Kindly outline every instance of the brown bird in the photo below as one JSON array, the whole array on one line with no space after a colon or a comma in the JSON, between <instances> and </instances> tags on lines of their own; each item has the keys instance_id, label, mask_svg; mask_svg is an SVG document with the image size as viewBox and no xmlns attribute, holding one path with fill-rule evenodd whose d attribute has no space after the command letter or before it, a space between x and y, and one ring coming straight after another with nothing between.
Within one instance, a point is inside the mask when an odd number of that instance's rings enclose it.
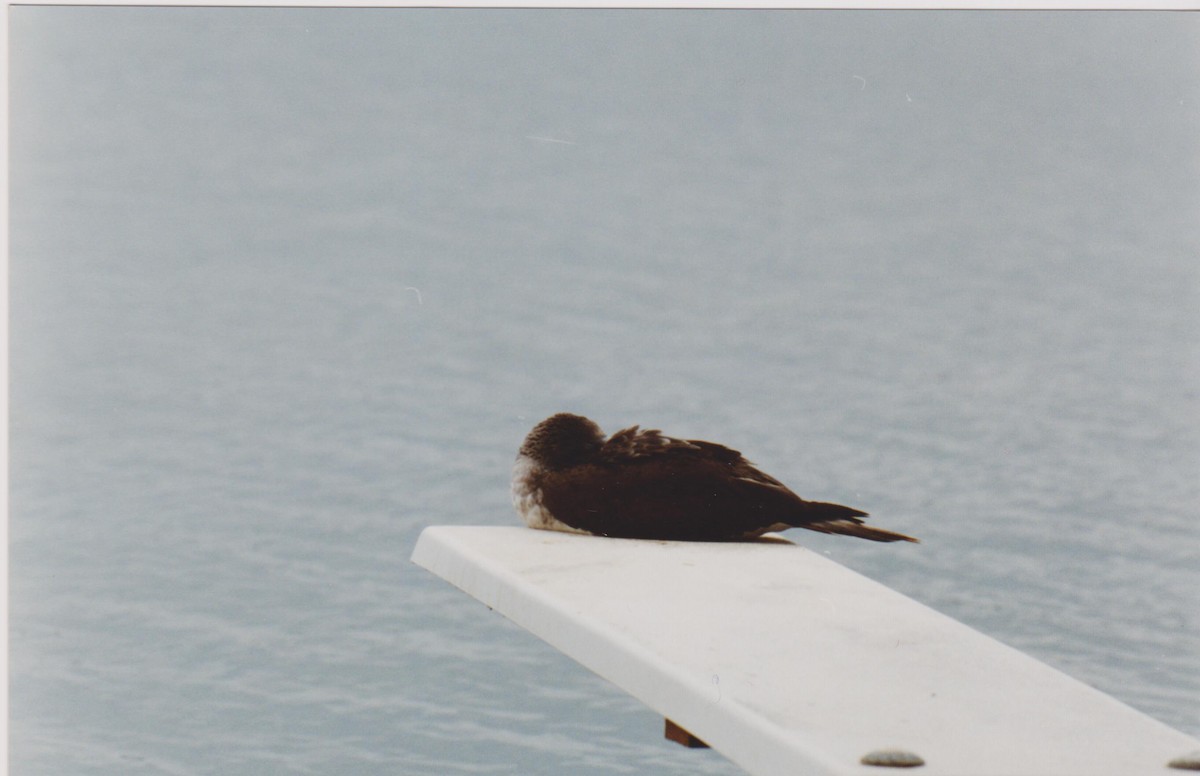
<instances>
[{"instance_id":1,"label":"brown bird","mask_svg":"<svg viewBox=\"0 0 1200 776\"><path fill-rule=\"evenodd\" d=\"M707 441L675 439L652 429L626 428L606 439L597 423L576 414L558 413L534 426L521 445L513 470L512 499L517 512L529 527L614 537L669 540L720 541L753 539L767 532L799 527L824 533L849 535L880 542L919 541L908 536L863 524L864 511L836 504L803 500L777 480L756 468L736 450Z\"/></svg>"}]
</instances>

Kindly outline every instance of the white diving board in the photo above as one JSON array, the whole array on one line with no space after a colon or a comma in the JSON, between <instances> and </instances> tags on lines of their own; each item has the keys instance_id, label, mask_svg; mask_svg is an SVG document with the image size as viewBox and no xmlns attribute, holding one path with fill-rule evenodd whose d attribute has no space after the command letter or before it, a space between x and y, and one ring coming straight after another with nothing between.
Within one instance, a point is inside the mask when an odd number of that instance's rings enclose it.
<instances>
[{"instance_id":1,"label":"white diving board","mask_svg":"<svg viewBox=\"0 0 1200 776\"><path fill-rule=\"evenodd\" d=\"M602 538L511 527L436 526L423 530L411 559L523 627L678 725L667 730L676 741L690 733L754 776L845 774L880 776L899 766L915 766L911 773L932 776L1168 776L1200 769L1200 742L1024 654L803 547L789 544L664 542Z\"/></svg>"}]
</instances>

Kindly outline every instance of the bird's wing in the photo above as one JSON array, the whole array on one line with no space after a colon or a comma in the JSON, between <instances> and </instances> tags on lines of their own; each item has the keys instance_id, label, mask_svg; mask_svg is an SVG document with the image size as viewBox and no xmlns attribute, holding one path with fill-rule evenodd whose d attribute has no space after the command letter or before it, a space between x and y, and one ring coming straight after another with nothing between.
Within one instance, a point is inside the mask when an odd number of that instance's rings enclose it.
<instances>
[{"instance_id":1,"label":"bird's wing","mask_svg":"<svg viewBox=\"0 0 1200 776\"><path fill-rule=\"evenodd\" d=\"M634 465L636 470L641 468L637 464L659 463L667 466L678 485L697 476L703 485L699 490L709 490L714 483L720 482L720 489L732 496L751 499L756 504L764 500L769 503L794 500L796 496L781 482L758 469L737 450L719 444L701 440L686 440L666 436L656 429L644 429L634 426L614 433L599 452L599 460L604 464ZM656 467L653 471L660 472L664 471Z\"/></svg>"},{"instance_id":2,"label":"bird's wing","mask_svg":"<svg viewBox=\"0 0 1200 776\"><path fill-rule=\"evenodd\" d=\"M636 425L614 433L605 443L599 453L599 459L604 462L619 462L655 456L674 455L684 452L694 454L702 450L694 442L666 436L656 429L641 429Z\"/></svg>"}]
</instances>

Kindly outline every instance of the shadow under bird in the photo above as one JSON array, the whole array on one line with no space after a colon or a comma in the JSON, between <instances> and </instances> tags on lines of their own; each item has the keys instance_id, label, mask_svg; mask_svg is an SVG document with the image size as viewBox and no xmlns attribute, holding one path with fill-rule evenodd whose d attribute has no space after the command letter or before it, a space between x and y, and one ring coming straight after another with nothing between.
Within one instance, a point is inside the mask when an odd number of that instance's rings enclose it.
<instances>
[{"instance_id":1,"label":"shadow under bird","mask_svg":"<svg viewBox=\"0 0 1200 776\"><path fill-rule=\"evenodd\" d=\"M880 542L919 541L906 535L863 524L867 513L847 506L801 499L783 484L755 467L736 450L712 442L671 438L654 429L626 428L606 438L597 424L585 417L560 412L535 425L522 444L513 468L512 499L519 516L532 528L626 538L699 541L731 541L753 539L763 534L798 527L825 533L849 535Z\"/></svg>"}]
</instances>

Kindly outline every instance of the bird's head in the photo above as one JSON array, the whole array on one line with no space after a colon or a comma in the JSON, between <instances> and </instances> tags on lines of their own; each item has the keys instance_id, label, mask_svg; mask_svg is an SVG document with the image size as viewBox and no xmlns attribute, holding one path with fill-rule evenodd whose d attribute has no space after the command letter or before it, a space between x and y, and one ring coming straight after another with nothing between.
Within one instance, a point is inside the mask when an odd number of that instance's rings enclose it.
<instances>
[{"instance_id":1,"label":"bird's head","mask_svg":"<svg viewBox=\"0 0 1200 776\"><path fill-rule=\"evenodd\" d=\"M558 413L537 424L526 436L518 455L527 457L540 466L551 470L567 468L590 461L604 443L603 433L597 424L585 417L568 413Z\"/></svg>"}]
</instances>

